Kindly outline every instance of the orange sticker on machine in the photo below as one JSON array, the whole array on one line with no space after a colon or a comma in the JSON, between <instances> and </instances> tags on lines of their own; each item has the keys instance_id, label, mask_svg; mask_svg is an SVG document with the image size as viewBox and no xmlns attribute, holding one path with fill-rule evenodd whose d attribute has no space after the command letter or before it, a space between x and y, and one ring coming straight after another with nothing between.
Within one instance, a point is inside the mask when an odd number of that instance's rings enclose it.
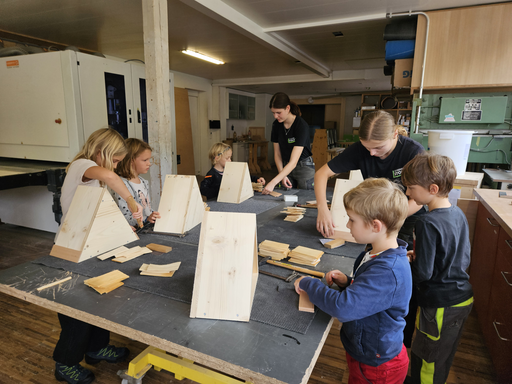
<instances>
[{"instance_id":1,"label":"orange sticker on machine","mask_svg":"<svg viewBox=\"0 0 512 384\"><path fill-rule=\"evenodd\" d=\"M7 68L12 68L19 67L19 60L9 60L5 62L7 63L6 64Z\"/></svg>"}]
</instances>

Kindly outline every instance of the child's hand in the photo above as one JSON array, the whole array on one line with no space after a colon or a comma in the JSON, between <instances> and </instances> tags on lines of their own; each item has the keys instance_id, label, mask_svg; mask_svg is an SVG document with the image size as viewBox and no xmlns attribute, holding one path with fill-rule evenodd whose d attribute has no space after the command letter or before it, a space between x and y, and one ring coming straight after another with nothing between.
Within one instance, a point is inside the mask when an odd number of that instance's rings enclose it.
<instances>
[{"instance_id":1,"label":"child's hand","mask_svg":"<svg viewBox=\"0 0 512 384\"><path fill-rule=\"evenodd\" d=\"M138 211L134 212L132 210L132 216L137 220L142 219L142 215L143 209L141 205L137 203L136 202L137 210Z\"/></svg>"},{"instance_id":2,"label":"child's hand","mask_svg":"<svg viewBox=\"0 0 512 384\"><path fill-rule=\"evenodd\" d=\"M334 270L328 272L325 277L328 286L330 286L334 283L341 287L346 287L348 284L348 280L346 275L340 271L338 270Z\"/></svg>"},{"instance_id":3,"label":"child's hand","mask_svg":"<svg viewBox=\"0 0 512 384\"><path fill-rule=\"evenodd\" d=\"M306 276L302 276L295 280L294 284L295 288L295 291L300 295L303 291L299 286L300 281Z\"/></svg>"},{"instance_id":4,"label":"child's hand","mask_svg":"<svg viewBox=\"0 0 512 384\"><path fill-rule=\"evenodd\" d=\"M409 262L413 262L415 260L416 256L416 255L414 250L409 250L411 251L407 251L407 256L409 260Z\"/></svg>"},{"instance_id":5,"label":"child's hand","mask_svg":"<svg viewBox=\"0 0 512 384\"><path fill-rule=\"evenodd\" d=\"M156 219L162 218L161 217L159 213L160 212L153 211L147 219L150 223L155 223Z\"/></svg>"},{"instance_id":6,"label":"child's hand","mask_svg":"<svg viewBox=\"0 0 512 384\"><path fill-rule=\"evenodd\" d=\"M263 177L259 177L261 178L257 179L257 183L260 183L261 185L265 185L266 182L264 178Z\"/></svg>"}]
</instances>

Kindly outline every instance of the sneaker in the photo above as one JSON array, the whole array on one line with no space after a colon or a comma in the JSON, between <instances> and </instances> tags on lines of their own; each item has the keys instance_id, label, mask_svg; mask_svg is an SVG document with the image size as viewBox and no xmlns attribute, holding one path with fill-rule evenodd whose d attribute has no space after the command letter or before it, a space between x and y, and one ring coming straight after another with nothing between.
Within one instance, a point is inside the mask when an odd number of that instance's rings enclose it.
<instances>
[{"instance_id":1,"label":"sneaker","mask_svg":"<svg viewBox=\"0 0 512 384\"><path fill-rule=\"evenodd\" d=\"M124 361L128 357L129 353L128 349L124 347L119 348L111 345L108 345L99 351L95 352L87 352L85 355L85 360L87 364L96 364L104 360L110 363L116 363Z\"/></svg>"},{"instance_id":2,"label":"sneaker","mask_svg":"<svg viewBox=\"0 0 512 384\"><path fill-rule=\"evenodd\" d=\"M55 376L58 381L65 381L70 384L88 384L92 383L95 379L94 374L89 370L83 367L79 364L72 366L67 366L63 364L56 362Z\"/></svg>"}]
</instances>

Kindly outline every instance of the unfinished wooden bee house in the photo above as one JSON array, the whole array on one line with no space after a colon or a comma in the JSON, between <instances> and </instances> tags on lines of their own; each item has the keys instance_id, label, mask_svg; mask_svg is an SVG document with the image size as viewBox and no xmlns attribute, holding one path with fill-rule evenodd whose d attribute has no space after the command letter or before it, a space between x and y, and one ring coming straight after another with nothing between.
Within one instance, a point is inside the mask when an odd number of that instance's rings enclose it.
<instances>
[{"instance_id":1,"label":"unfinished wooden bee house","mask_svg":"<svg viewBox=\"0 0 512 384\"><path fill-rule=\"evenodd\" d=\"M86 186L78 186L68 211L60 229L50 255L75 262L81 262L128 243L138 240L138 236L133 231L122 213L106 188Z\"/></svg>"},{"instance_id":2,"label":"unfinished wooden bee house","mask_svg":"<svg viewBox=\"0 0 512 384\"><path fill-rule=\"evenodd\" d=\"M350 233L349 229L346 226L349 218L343 203L343 196L350 190L360 184L362 180L353 180L337 179L336 182L331 205L331 213L335 229L333 239L342 239L351 242L356 242Z\"/></svg>"},{"instance_id":3,"label":"unfinished wooden bee house","mask_svg":"<svg viewBox=\"0 0 512 384\"><path fill-rule=\"evenodd\" d=\"M196 177L195 176L175 175L166 175L159 206L158 211L162 217L155 221L154 231L166 233L183 234L190 230L201 222L205 209L201 196Z\"/></svg>"},{"instance_id":4,"label":"unfinished wooden bee house","mask_svg":"<svg viewBox=\"0 0 512 384\"><path fill-rule=\"evenodd\" d=\"M254 196L249 170L248 164L241 162L227 162L224 171L217 200L218 202L233 203L238 204Z\"/></svg>"},{"instance_id":5,"label":"unfinished wooden bee house","mask_svg":"<svg viewBox=\"0 0 512 384\"><path fill-rule=\"evenodd\" d=\"M202 318L239 321L249 322L258 275L256 215L252 213L210 212L205 212L201 229L190 316L194 318Z\"/></svg>"}]
</instances>

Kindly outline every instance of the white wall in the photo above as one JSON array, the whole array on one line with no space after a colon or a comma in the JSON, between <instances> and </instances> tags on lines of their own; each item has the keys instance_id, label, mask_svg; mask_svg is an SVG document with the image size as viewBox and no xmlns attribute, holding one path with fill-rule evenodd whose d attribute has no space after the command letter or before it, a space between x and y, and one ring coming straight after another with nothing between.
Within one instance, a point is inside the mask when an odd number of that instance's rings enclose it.
<instances>
[{"instance_id":1,"label":"white wall","mask_svg":"<svg viewBox=\"0 0 512 384\"><path fill-rule=\"evenodd\" d=\"M357 96L350 96L345 98L345 111L344 130L344 134L352 134L353 120L354 115L355 117L355 110L361 106L361 95Z\"/></svg>"}]
</instances>

